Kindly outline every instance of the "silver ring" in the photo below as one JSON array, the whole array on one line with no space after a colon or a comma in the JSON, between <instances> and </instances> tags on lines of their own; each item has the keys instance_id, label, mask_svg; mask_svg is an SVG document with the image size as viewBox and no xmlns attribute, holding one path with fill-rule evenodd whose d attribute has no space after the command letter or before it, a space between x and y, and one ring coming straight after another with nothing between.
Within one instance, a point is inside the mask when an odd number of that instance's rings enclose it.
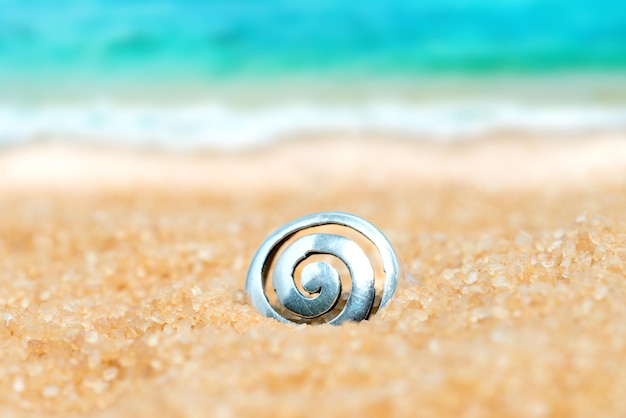
<instances>
[{"instance_id":1,"label":"silver ring","mask_svg":"<svg viewBox=\"0 0 626 418\"><path fill-rule=\"evenodd\" d=\"M285 323L315 323L322 322L338 325L346 321L360 321L369 318L372 312L385 306L394 294L400 273L398 260L389 241L372 223L354 215L337 212L324 212L307 215L284 225L266 239L256 253L251 263L246 280L246 289L254 306L264 315ZM368 241L372 244L378 254L384 280L381 294L376 294L376 269L362 245ZM338 263L346 267L350 277L351 289L347 297L342 292L341 274L334 265ZM355 231L359 239L353 240L347 233L338 234L334 231L322 232L321 227L340 227ZM275 302L270 303L265 287L272 269L272 286L275 292ZM325 259L316 262L313 256L330 257L338 262L332 263ZM299 270L300 288L295 280ZM300 234L310 229L308 236Z\"/></svg>"}]
</instances>

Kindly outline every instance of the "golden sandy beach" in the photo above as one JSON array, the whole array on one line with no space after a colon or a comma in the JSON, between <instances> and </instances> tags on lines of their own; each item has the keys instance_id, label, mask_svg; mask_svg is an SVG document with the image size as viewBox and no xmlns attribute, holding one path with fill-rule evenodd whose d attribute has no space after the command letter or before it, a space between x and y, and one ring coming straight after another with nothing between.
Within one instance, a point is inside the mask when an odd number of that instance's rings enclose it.
<instances>
[{"instance_id":1,"label":"golden sandy beach","mask_svg":"<svg viewBox=\"0 0 626 418\"><path fill-rule=\"evenodd\" d=\"M42 145L5 151L0 156L0 412L3 417L55 416L140 417L336 416L505 417L626 417L626 140L620 135L573 139L513 138L450 146L398 141L344 139L287 143L247 153L180 155ZM369 321L341 326L290 326L262 317L249 304L243 289L248 263L267 234L294 217L322 210L348 211L370 220L385 233L398 253L406 273L392 302Z\"/></svg>"}]
</instances>

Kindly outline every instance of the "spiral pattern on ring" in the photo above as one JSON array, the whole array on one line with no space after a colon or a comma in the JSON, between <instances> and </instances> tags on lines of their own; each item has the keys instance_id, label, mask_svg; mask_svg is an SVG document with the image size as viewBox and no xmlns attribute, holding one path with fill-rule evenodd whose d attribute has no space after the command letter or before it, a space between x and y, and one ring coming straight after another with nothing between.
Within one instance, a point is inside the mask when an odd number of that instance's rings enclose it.
<instances>
[{"instance_id":1,"label":"spiral pattern on ring","mask_svg":"<svg viewBox=\"0 0 626 418\"><path fill-rule=\"evenodd\" d=\"M341 297L342 287L340 274L333 265L324 261L312 261L308 258L314 255L331 255L346 266L351 280L351 291L341 311L327 322L337 325L347 321L360 321L368 318L374 306L376 296L374 267L367 255L357 242L345 236L334 233L313 233L299 237L288 243L298 232L325 225L337 225L352 229L374 244L381 258L385 279L380 305L381 308L389 301L397 284L399 269L397 259L388 241L382 233L369 222L354 215L337 212L328 212L305 216L283 226L267 238L255 255L249 269L245 287L253 304L261 313L283 322L307 323L326 314L334 309ZM278 302L290 315L282 315L270 302L264 290L270 277ZM296 286L295 271L301 264L300 281L303 292Z\"/></svg>"}]
</instances>

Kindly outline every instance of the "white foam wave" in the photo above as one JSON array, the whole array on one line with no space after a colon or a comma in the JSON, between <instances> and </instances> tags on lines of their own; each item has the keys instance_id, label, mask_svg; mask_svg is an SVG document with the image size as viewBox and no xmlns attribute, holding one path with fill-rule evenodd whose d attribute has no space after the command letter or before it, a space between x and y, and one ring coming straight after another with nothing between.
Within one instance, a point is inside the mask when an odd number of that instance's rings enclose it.
<instances>
[{"instance_id":1,"label":"white foam wave","mask_svg":"<svg viewBox=\"0 0 626 418\"><path fill-rule=\"evenodd\" d=\"M0 146L25 143L42 138L79 142L111 143L124 146L153 147L182 150L193 149L241 149L269 143L279 138L294 137L303 133L334 132L398 134L443 141L450 141L483 137L487 134L503 130L563 134L573 134L589 131L626 131L626 107L610 106L544 106L497 102L445 103L423 105L387 102L375 102L356 105L287 104L255 109L243 109L212 103L178 106L133 106L110 103L70 105L26 106L0 105Z\"/></svg>"}]
</instances>

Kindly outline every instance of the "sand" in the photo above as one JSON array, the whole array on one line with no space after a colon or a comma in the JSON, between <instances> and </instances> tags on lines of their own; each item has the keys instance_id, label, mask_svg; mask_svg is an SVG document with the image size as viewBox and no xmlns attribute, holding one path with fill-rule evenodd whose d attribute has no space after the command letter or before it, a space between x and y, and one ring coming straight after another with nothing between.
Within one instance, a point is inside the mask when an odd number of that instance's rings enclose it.
<instances>
[{"instance_id":1,"label":"sand","mask_svg":"<svg viewBox=\"0 0 626 418\"><path fill-rule=\"evenodd\" d=\"M626 199L626 142L619 135L571 140L515 138L447 146L384 140L304 141L241 154L180 155L72 148L50 145L8 150L0 155L0 415L5 416L192 416L372 416L473 417L626 416ZM243 289L247 267L256 248L271 231L294 217L321 210L345 210L369 219L387 235L400 257L406 274L392 302L369 321L337 327L285 325L263 317L249 305Z\"/></svg>"}]
</instances>

